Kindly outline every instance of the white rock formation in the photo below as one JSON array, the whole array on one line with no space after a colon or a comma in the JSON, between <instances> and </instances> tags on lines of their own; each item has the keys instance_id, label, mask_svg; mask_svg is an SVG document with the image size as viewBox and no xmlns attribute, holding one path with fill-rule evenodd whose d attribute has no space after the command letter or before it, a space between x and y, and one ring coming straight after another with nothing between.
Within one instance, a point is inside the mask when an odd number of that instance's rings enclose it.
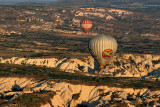
<instances>
[{"instance_id":1,"label":"white rock formation","mask_svg":"<svg viewBox=\"0 0 160 107\"><path fill-rule=\"evenodd\" d=\"M133 15L133 12L128 11L124 10L116 9L111 9L109 10L108 11L108 12L117 14L118 16L127 15Z\"/></svg>"},{"instance_id":2,"label":"white rock formation","mask_svg":"<svg viewBox=\"0 0 160 107\"><path fill-rule=\"evenodd\" d=\"M8 77L1 77L0 80L0 92L4 94L4 96L14 95L13 96L13 97L8 100L8 102L12 101L14 99L25 93L29 93L38 92L41 90L48 91L52 91L56 93L50 100L51 100L51 104L56 107L60 106L61 107L69 107L67 106L74 107L78 105L76 104L81 104L86 105L89 107L99 107L105 105L115 105L120 103L124 103L128 105L133 106L135 107L137 103L138 104L149 103L153 101L154 101L158 102L152 105L160 105L159 101L160 91L158 90L154 91L146 88L141 89L125 88L112 87L104 86L98 86L90 85L92 86L86 85L75 85L70 83L62 82L55 82L52 80L47 80L39 81L32 78L28 78ZM21 88L21 90L17 91L12 90L13 86L15 86L15 82L17 86ZM48 103L45 104L40 106L43 107L48 107L52 106ZM47 85L50 84L52 85Z\"/></svg>"},{"instance_id":3,"label":"white rock formation","mask_svg":"<svg viewBox=\"0 0 160 107\"><path fill-rule=\"evenodd\" d=\"M101 74L108 74L112 76L119 77L149 77L154 79L160 77L160 55L142 54L118 54L113 57L113 58L109 63L104 69L105 70L98 72ZM79 59L72 59L64 58L57 60L59 59L53 58L37 58L33 59L23 58L13 57L9 59L6 59L0 58L0 63L4 63L21 64L25 64L50 67L55 67L67 72L81 71L83 72L94 73L94 72L99 70L99 65L94 60L91 56L87 56L89 57L83 59L83 61Z\"/></svg>"}]
</instances>

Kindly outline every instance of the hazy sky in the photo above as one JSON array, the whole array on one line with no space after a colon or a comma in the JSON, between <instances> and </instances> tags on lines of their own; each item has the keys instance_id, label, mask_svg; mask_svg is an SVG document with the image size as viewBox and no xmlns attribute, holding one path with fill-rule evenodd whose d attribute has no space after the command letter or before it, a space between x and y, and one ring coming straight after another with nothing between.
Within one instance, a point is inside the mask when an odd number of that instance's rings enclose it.
<instances>
[{"instance_id":1,"label":"hazy sky","mask_svg":"<svg viewBox=\"0 0 160 107\"><path fill-rule=\"evenodd\" d=\"M0 0L0 3L1 5L5 4L3 5L12 4L23 2L37 2L38 3L43 2L47 2L56 1L54 0Z\"/></svg>"}]
</instances>

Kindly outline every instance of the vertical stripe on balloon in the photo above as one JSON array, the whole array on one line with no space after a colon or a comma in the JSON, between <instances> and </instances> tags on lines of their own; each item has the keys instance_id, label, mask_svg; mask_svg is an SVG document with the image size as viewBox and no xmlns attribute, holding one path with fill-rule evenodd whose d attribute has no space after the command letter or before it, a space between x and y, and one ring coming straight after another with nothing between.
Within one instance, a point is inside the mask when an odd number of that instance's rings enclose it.
<instances>
[{"instance_id":1,"label":"vertical stripe on balloon","mask_svg":"<svg viewBox=\"0 0 160 107\"><path fill-rule=\"evenodd\" d=\"M90 30L92 26L92 22L89 20L86 19L81 22L81 27L83 31L87 34L89 30Z\"/></svg>"}]
</instances>

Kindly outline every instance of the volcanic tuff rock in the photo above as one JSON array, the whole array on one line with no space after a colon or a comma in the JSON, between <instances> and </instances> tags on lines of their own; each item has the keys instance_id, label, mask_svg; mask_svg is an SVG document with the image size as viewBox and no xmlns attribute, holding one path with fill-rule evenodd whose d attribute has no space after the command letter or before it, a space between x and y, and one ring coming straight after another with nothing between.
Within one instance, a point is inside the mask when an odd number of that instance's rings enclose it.
<instances>
[{"instance_id":1,"label":"volcanic tuff rock","mask_svg":"<svg viewBox=\"0 0 160 107\"><path fill-rule=\"evenodd\" d=\"M134 11L131 11L122 9L106 8L102 7L92 8L67 8L45 7L28 7L24 8L20 7L7 7L0 6L1 11L0 22L0 34L5 35L15 34L22 35L29 32L55 32L71 34L83 34L82 30L80 29L80 25L79 23L81 20L86 18L91 20L92 21L94 26L93 26L91 31L90 32L91 35L102 34L114 33L115 36L124 35L125 32L130 32L129 35L135 35L135 33L139 34L140 33L146 36L149 36L145 33L147 32L151 35L159 36L159 29L158 23L159 18L156 18L154 14L152 17L146 14L145 15ZM151 28L154 30L147 30L145 27L152 29ZM135 26L138 25L141 24L141 26ZM155 22L157 23L152 23ZM141 32L138 31L140 30Z\"/></svg>"},{"instance_id":2,"label":"volcanic tuff rock","mask_svg":"<svg viewBox=\"0 0 160 107\"><path fill-rule=\"evenodd\" d=\"M76 71L86 72L90 73L94 73L95 71L99 71L99 75L100 74L105 74L116 77L143 77L155 79L159 77L160 77L160 55L142 54L116 54L103 70L99 70L99 66L95 60L90 56L87 57L80 60L81 59L65 58L60 59L52 58L36 58L34 59L13 57L9 59L6 59L0 58L0 63L9 63L16 64L33 65L51 67L55 67L62 70L66 72L70 72L74 73Z\"/></svg>"},{"instance_id":3,"label":"volcanic tuff rock","mask_svg":"<svg viewBox=\"0 0 160 107\"><path fill-rule=\"evenodd\" d=\"M1 77L0 80L0 91L6 98L8 95L7 103L11 102L15 99L26 93L31 93L43 91L48 91L55 92L55 94L48 103L47 100L45 104L38 103L43 107L47 107L54 106L58 107L58 106L62 107L66 107L70 106L71 107L79 105L86 105L89 107L97 106L98 107L109 104L112 105L126 105L134 107L138 104L143 104L155 106L156 105L160 105L159 100L160 95L160 91L158 90L153 90L145 88L141 89L125 88L111 87L98 85L100 86L93 86L77 84L76 85L69 83L63 82L57 82L50 80L43 80L39 81L32 78L8 77ZM14 86L14 91L13 89Z\"/></svg>"}]
</instances>

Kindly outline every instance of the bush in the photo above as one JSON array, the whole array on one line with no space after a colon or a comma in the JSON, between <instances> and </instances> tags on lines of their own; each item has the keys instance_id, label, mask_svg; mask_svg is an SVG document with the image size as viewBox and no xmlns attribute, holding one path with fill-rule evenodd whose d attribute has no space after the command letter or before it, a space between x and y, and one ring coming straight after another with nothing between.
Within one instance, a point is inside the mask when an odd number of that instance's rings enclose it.
<instances>
[{"instance_id":1,"label":"bush","mask_svg":"<svg viewBox=\"0 0 160 107\"><path fill-rule=\"evenodd\" d=\"M0 93L1 97L0 95L0 99L4 99L4 94Z\"/></svg>"},{"instance_id":2,"label":"bush","mask_svg":"<svg viewBox=\"0 0 160 107\"><path fill-rule=\"evenodd\" d=\"M153 64L157 64L160 63L160 60L153 60L152 62Z\"/></svg>"},{"instance_id":3,"label":"bush","mask_svg":"<svg viewBox=\"0 0 160 107\"><path fill-rule=\"evenodd\" d=\"M80 66L78 63L78 69L82 71L83 73L84 69L84 66Z\"/></svg>"},{"instance_id":4,"label":"bush","mask_svg":"<svg viewBox=\"0 0 160 107\"><path fill-rule=\"evenodd\" d=\"M116 67L120 66L120 62L118 61L114 61L114 65L118 66Z\"/></svg>"}]
</instances>

